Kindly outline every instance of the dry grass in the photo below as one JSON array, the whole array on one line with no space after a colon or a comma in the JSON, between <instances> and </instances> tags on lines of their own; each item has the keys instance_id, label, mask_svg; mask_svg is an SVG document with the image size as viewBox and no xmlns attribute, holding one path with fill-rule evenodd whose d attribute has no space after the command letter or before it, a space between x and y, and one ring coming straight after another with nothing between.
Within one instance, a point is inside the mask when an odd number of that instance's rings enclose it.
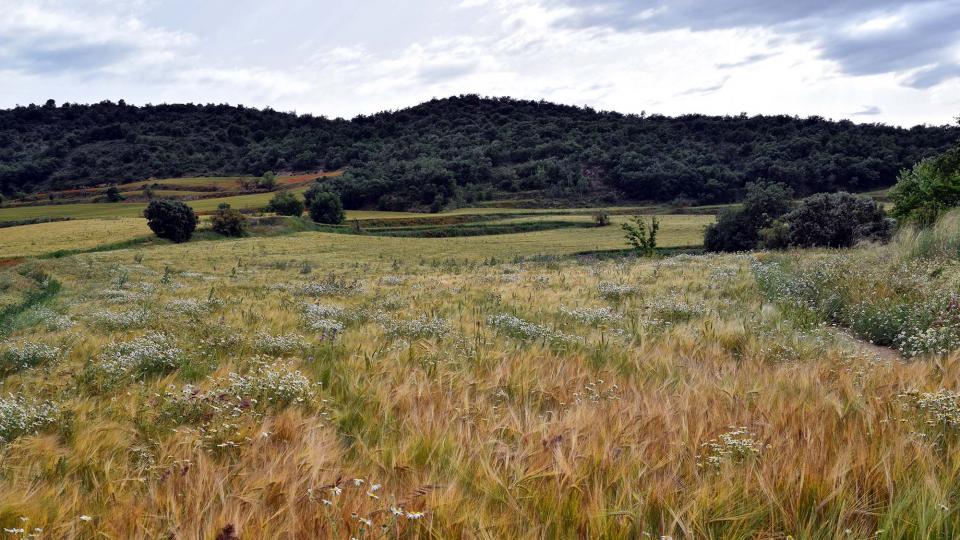
<instances>
[{"instance_id":1,"label":"dry grass","mask_svg":"<svg viewBox=\"0 0 960 540\"><path fill-rule=\"evenodd\" d=\"M88 220L45 223L0 229L0 258L35 256L60 250L88 249L107 243L120 242L152 234L144 219L133 218L121 219L94 219Z\"/></svg>"},{"instance_id":2,"label":"dry grass","mask_svg":"<svg viewBox=\"0 0 960 540\"><path fill-rule=\"evenodd\" d=\"M62 412L52 424L0 447L0 526L43 529L50 538L212 538L229 524L243 538L630 538L659 537L716 538L949 537L956 534L959 461L952 430L931 430L904 391L959 387L958 356L907 363L882 359L825 329L800 331L760 298L746 256L680 257L661 261L513 260L513 256L569 252L561 231L476 239L386 239L315 234L71 256L39 265L64 283L64 293L48 308L65 312L76 325L53 331L42 322L18 325L6 342L43 341L66 349L61 360L18 371L4 378L1 391L59 403ZM166 332L183 351L181 367L105 387L89 376L113 342L128 341L148 331ZM256 378L261 360L280 370L300 370L313 385L302 403L213 396L231 371ZM322 335L302 317L305 303L338 306L324 315L345 325L340 336ZM93 314L141 308L153 316L137 328L108 329ZM264 356L260 333L303 336L286 353ZM523 329L490 324L499 315L513 315L534 325ZM185 384L197 385L187 402L202 414L177 401ZM539 235L539 250L515 238Z\"/></svg>"}]
</instances>

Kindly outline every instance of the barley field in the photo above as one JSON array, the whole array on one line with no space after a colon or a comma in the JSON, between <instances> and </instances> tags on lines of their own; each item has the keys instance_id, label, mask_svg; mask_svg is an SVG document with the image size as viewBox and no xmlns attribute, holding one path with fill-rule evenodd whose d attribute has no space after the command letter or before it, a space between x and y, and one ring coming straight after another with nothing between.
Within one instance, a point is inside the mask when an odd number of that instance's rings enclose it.
<instances>
[{"instance_id":1,"label":"barley field","mask_svg":"<svg viewBox=\"0 0 960 540\"><path fill-rule=\"evenodd\" d=\"M509 538L883 538L955 536L960 525L957 440L959 367L956 353L908 360L894 349L873 345L832 324L806 321L789 311L791 287L770 287L772 269L790 269L779 283L807 283L801 261L831 264L832 253L600 259L568 255L581 247L565 244L558 231L473 238L386 238L315 233L109 251L27 262L0 270L3 339L0 353L0 524L12 537L57 538ZM839 256L882 261L895 257L866 248ZM952 283L938 274L914 288Z\"/></svg>"}]
</instances>

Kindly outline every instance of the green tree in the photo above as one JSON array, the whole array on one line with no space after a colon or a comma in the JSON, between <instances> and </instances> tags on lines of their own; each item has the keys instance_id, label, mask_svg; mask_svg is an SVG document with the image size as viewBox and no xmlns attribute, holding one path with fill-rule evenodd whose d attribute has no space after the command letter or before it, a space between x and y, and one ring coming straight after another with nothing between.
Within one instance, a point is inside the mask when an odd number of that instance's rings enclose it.
<instances>
[{"instance_id":1,"label":"green tree","mask_svg":"<svg viewBox=\"0 0 960 540\"><path fill-rule=\"evenodd\" d=\"M144 216L148 221L148 225L158 237L168 239L178 243L185 242L190 239L197 225L197 217L193 210L183 202L163 199L150 201L144 212Z\"/></svg>"},{"instance_id":2,"label":"green tree","mask_svg":"<svg viewBox=\"0 0 960 540\"><path fill-rule=\"evenodd\" d=\"M268 204L267 210L275 213L279 215L292 216L300 216L303 212L305 207L304 202L294 194L286 190L281 190L275 194Z\"/></svg>"},{"instance_id":3,"label":"green tree","mask_svg":"<svg viewBox=\"0 0 960 540\"><path fill-rule=\"evenodd\" d=\"M705 232L704 243L706 251L745 251L755 249L761 240L760 231L770 227L774 221L792 210L794 206L792 189L782 183L774 183L763 181L747 183L744 201L741 209L728 209L718 216L717 222L708 226Z\"/></svg>"},{"instance_id":4,"label":"green tree","mask_svg":"<svg viewBox=\"0 0 960 540\"><path fill-rule=\"evenodd\" d=\"M895 186L891 191L890 196L894 204L891 214L899 220L914 222L922 226L930 226L949 208L960 206L960 146L940 156L924 160L914 165L911 169L902 171Z\"/></svg>"},{"instance_id":5,"label":"green tree","mask_svg":"<svg viewBox=\"0 0 960 540\"><path fill-rule=\"evenodd\" d=\"M343 222L345 218L345 212L340 197L334 192L323 190L318 190L309 199L308 211L312 220L317 223L330 224L339 224Z\"/></svg>"},{"instance_id":6,"label":"green tree","mask_svg":"<svg viewBox=\"0 0 960 540\"><path fill-rule=\"evenodd\" d=\"M790 247L850 247L863 240L884 242L890 239L893 229L893 222L888 219L882 207L870 197L843 192L817 194L802 200L793 211L783 217L782 221L786 226L786 239Z\"/></svg>"},{"instance_id":7,"label":"green tree","mask_svg":"<svg viewBox=\"0 0 960 540\"><path fill-rule=\"evenodd\" d=\"M215 232L224 236L238 237L245 235L245 227L246 217L236 209L232 209L228 203L221 203L211 219L212 227Z\"/></svg>"},{"instance_id":8,"label":"green tree","mask_svg":"<svg viewBox=\"0 0 960 540\"><path fill-rule=\"evenodd\" d=\"M641 256L651 256L655 254L657 245L657 234L659 230L660 222L655 216L651 218L649 227L641 216L633 216L629 222L622 225L627 243L635 249Z\"/></svg>"},{"instance_id":9,"label":"green tree","mask_svg":"<svg viewBox=\"0 0 960 540\"><path fill-rule=\"evenodd\" d=\"M272 191L276 188L277 182L277 175L272 171L266 171L261 177L258 181L258 188L264 189L268 191Z\"/></svg>"},{"instance_id":10,"label":"green tree","mask_svg":"<svg viewBox=\"0 0 960 540\"><path fill-rule=\"evenodd\" d=\"M117 186L110 186L105 193L106 198L108 201L113 203L122 201L124 198L121 193Z\"/></svg>"}]
</instances>

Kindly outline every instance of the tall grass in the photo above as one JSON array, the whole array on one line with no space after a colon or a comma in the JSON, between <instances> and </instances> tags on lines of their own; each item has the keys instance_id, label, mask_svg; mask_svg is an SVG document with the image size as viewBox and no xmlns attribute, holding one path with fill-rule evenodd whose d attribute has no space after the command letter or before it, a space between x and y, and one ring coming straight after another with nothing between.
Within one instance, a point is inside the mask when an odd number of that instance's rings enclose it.
<instances>
[{"instance_id":1,"label":"tall grass","mask_svg":"<svg viewBox=\"0 0 960 540\"><path fill-rule=\"evenodd\" d=\"M960 357L953 351L934 362L877 360L873 350L816 325L805 327L764 299L751 272L752 256L679 256L657 261L553 257L513 258L500 238L428 240L308 235L243 239L218 245L200 243L77 255L32 263L64 285L47 305L76 324L17 326L10 343L45 343L61 351L55 361L32 362L0 379L5 442L0 447L0 527L56 538L629 538L792 538L953 537L960 531L960 393ZM936 286L941 282L891 283L878 269L873 289L851 292L848 300ZM103 324L104 313L142 313L136 326ZM822 257L809 252L797 264Z\"/></svg>"},{"instance_id":2,"label":"tall grass","mask_svg":"<svg viewBox=\"0 0 960 540\"><path fill-rule=\"evenodd\" d=\"M899 231L892 243L894 251L904 260L917 259L941 259L946 261L960 259L960 210L954 210L943 215L932 227L923 228L912 225L906 225Z\"/></svg>"}]
</instances>

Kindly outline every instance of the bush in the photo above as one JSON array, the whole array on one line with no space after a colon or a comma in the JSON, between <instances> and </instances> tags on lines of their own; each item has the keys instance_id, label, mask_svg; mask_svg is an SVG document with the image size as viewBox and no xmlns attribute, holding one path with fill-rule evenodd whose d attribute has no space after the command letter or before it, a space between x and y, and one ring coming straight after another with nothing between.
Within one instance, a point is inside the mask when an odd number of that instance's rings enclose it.
<instances>
[{"instance_id":1,"label":"bush","mask_svg":"<svg viewBox=\"0 0 960 540\"><path fill-rule=\"evenodd\" d=\"M125 199L121 194L120 190L115 186L111 186L106 190L105 194L107 201L112 202L119 202Z\"/></svg>"},{"instance_id":2,"label":"bush","mask_svg":"<svg viewBox=\"0 0 960 540\"><path fill-rule=\"evenodd\" d=\"M274 190L277 184L276 178L277 180L276 174L272 171L266 171L259 180L258 178L257 185L259 188L264 189L270 191Z\"/></svg>"},{"instance_id":3,"label":"bush","mask_svg":"<svg viewBox=\"0 0 960 540\"><path fill-rule=\"evenodd\" d=\"M931 225L949 208L960 206L960 147L938 157L922 161L909 170L902 171L895 186L890 193L894 206L892 213L897 219L906 222L914 222L923 227Z\"/></svg>"},{"instance_id":4,"label":"bush","mask_svg":"<svg viewBox=\"0 0 960 540\"><path fill-rule=\"evenodd\" d=\"M607 226L611 224L611 220L609 212L605 210L599 210L593 214L593 220L596 226L601 227Z\"/></svg>"},{"instance_id":5,"label":"bush","mask_svg":"<svg viewBox=\"0 0 960 540\"><path fill-rule=\"evenodd\" d=\"M245 232L245 225L246 217L237 210L231 208L229 204L225 203L221 203L212 218L212 229L220 235L236 237L242 236Z\"/></svg>"},{"instance_id":6,"label":"bush","mask_svg":"<svg viewBox=\"0 0 960 540\"><path fill-rule=\"evenodd\" d=\"M342 202L339 196L335 193L320 188L319 185L314 185L305 195L308 202L308 210L312 220L317 223L330 224L339 224L344 221L345 215Z\"/></svg>"},{"instance_id":7,"label":"bush","mask_svg":"<svg viewBox=\"0 0 960 540\"><path fill-rule=\"evenodd\" d=\"M770 227L776 220L793 209L793 192L786 184L762 182L749 183L746 187L746 194L742 208L737 210L727 210L720 214L716 223L707 227L704 240L706 251L745 251L755 249L761 240L760 230Z\"/></svg>"},{"instance_id":8,"label":"bush","mask_svg":"<svg viewBox=\"0 0 960 540\"><path fill-rule=\"evenodd\" d=\"M161 199L151 201L144 212L144 217L148 220L148 224L151 229L158 237L168 239L178 243L188 241L196 228L197 222L197 217L193 210L183 202Z\"/></svg>"},{"instance_id":9,"label":"bush","mask_svg":"<svg viewBox=\"0 0 960 540\"><path fill-rule=\"evenodd\" d=\"M274 195L268 205L267 210L275 213L279 215L290 216L298 216L302 215L305 206L303 201L293 193L283 190Z\"/></svg>"},{"instance_id":10,"label":"bush","mask_svg":"<svg viewBox=\"0 0 960 540\"><path fill-rule=\"evenodd\" d=\"M868 197L839 192L817 194L803 200L797 208L782 218L788 229L787 237L789 245L793 247L850 247L862 240L885 242L889 240L893 230L893 222L888 219L884 211L877 202Z\"/></svg>"},{"instance_id":11,"label":"bush","mask_svg":"<svg viewBox=\"0 0 960 540\"><path fill-rule=\"evenodd\" d=\"M759 238L758 232L750 218L749 214L741 210L725 210L718 217L717 222L708 226L705 233L704 244L706 250L712 252L724 252L747 251L755 248Z\"/></svg>"},{"instance_id":12,"label":"bush","mask_svg":"<svg viewBox=\"0 0 960 540\"><path fill-rule=\"evenodd\" d=\"M636 250L641 256L651 256L655 254L657 244L656 239L659 228L659 220L655 217L651 218L649 227L641 216L633 216L630 222L622 224L622 228L625 233L625 238L628 244Z\"/></svg>"}]
</instances>

